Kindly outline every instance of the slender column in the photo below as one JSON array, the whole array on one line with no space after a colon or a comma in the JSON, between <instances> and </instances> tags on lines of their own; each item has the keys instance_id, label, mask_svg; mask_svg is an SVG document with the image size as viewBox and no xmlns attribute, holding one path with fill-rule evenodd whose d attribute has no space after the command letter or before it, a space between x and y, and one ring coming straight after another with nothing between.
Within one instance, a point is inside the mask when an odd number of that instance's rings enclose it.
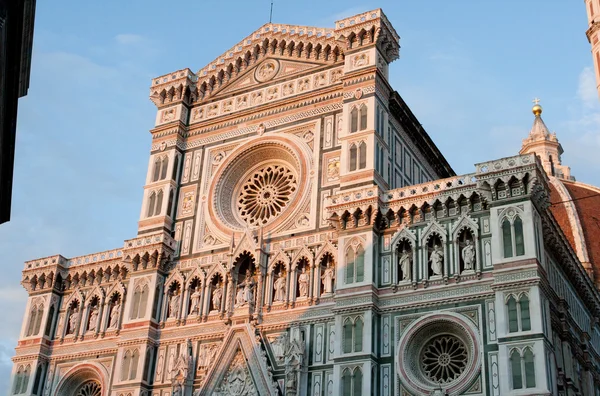
<instances>
[{"instance_id":1,"label":"slender column","mask_svg":"<svg viewBox=\"0 0 600 396\"><path fill-rule=\"evenodd\" d=\"M269 311L272 305L273 299L273 287L274 287L273 283L274 281L273 270L272 270L268 272L267 273L266 277L265 296L265 305L267 305L267 310Z\"/></svg>"},{"instance_id":2,"label":"slender column","mask_svg":"<svg viewBox=\"0 0 600 396\"><path fill-rule=\"evenodd\" d=\"M315 266L314 259L313 259L309 266L309 275L308 292L308 296L307 296L310 301L312 301L313 297L314 281L315 277L314 274L315 270Z\"/></svg>"},{"instance_id":3,"label":"slender column","mask_svg":"<svg viewBox=\"0 0 600 396\"><path fill-rule=\"evenodd\" d=\"M260 268L258 272L257 292L256 301L254 309L254 312L259 313L263 310L262 309L264 298L264 273ZM251 302L248 303L251 304Z\"/></svg>"},{"instance_id":4,"label":"slender column","mask_svg":"<svg viewBox=\"0 0 600 396\"><path fill-rule=\"evenodd\" d=\"M78 317L78 322L76 326L77 331L74 333L75 339L79 336L83 337L83 336L87 330L87 321L90 307L87 303L84 308L80 311L80 313Z\"/></svg>"},{"instance_id":5,"label":"slender column","mask_svg":"<svg viewBox=\"0 0 600 396\"><path fill-rule=\"evenodd\" d=\"M205 297L204 291L206 282L203 279L197 287L199 287L201 291L200 294L200 299L198 305L198 311L197 316L199 319L202 315L203 311L203 305Z\"/></svg>"},{"instance_id":6,"label":"slender column","mask_svg":"<svg viewBox=\"0 0 600 396\"><path fill-rule=\"evenodd\" d=\"M479 275L480 274L482 270L482 265L481 254L480 250L479 237L475 236L474 236L473 240L475 245L475 263L476 271Z\"/></svg>"},{"instance_id":7,"label":"slender column","mask_svg":"<svg viewBox=\"0 0 600 396\"><path fill-rule=\"evenodd\" d=\"M102 329L101 328L103 315L104 315L105 298L104 295L98 305L98 313L97 320L95 328L94 335L97 336Z\"/></svg>"},{"instance_id":8,"label":"slender column","mask_svg":"<svg viewBox=\"0 0 600 396\"><path fill-rule=\"evenodd\" d=\"M314 301L320 298L321 282L321 276L322 276L320 263L315 262L314 269L314 275L311 284L311 288L312 296L314 297Z\"/></svg>"},{"instance_id":9,"label":"slender column","mask_svg":"<svg viewBox=\"0 0 600 396\"><path fill-rule=\"evenodd\" d=\"M165 288L163 291L162 296L162 302L161 307L162 305L161 314L162 320L160 321L166 321L168 317L168 300L169 300L168 296L169 292L169 288Z\"/></svg>"},{"instance_id":10,"label":"slender column","mask_svg":"<svg viewBox=\"0 0 600 396\"><path fill-rule=\"evenodd\" d=\"M189 302L189 289L190 291L189 285L182 289L180 303L178 308L178 312L176 316L178 320L186 319L187 315Z\"/></svg>"},{"instance_id":11,"label":"slender column","mask_svg":"<svg viewBox=\"0 0 600 396\"><path fill-rule=\"evenodd\" d=\"M125 305L127 300L126 299L126 293L124 292L122 297L121 300L120 307L121 307L118 320L117 327L117 335L120 330L122 326L123 318L125 314Z\"/></svg>"},{"instance_id":12,"label":"slender column","mask_svg":"<svg viewBox=\"0 0 600 396\"><path fill-rule=\"evenodd\" d=\"M291 283L291 276L292 272L291 268L286 271L286 288L284 300L286 306L289 304L290 300L290 295L292 286Z\"/></svg>"},{"instance_id":13,"label":"slender column","mask_svg":"<svg viewBox=\"0 0 600 396\"><path fill-rule=\"evenodd\" d=\"M104 335L107 329L109 323L110 317L110 309L108 308L110 304L110 300L108 301L105 300L103 304L102 303L103 308L102 313L103 314L99 316L102 318L100 326L101 326L100 332L102 337Z\"/></svg>"},{"instance_id":14,"label":"slender column","mask_svg":"<svg viewBox=\"0 0 600 396\"><path fill-rule=\"evenodd\" d=\"M449 275L449 265L450 251L449 253L450 248L449 243L446 241L442 240L442 242L444 246L444 273L442 274L444 279L447 279Z\"/></svg>"},{"instance_id":15,"label":"slender column","mask_svg":"<svg viewBox=\"0 0 600 396\"><path fill-rule=\"evenodd\" d=\"M291 303L295 303L296 299L297 279L296 271L297 273L297 266L293 266L290 276L289 299L290 298Z\"/></svg>"},{"instance_id":16,"label":"slender column","mask_svg":"<svg viewBox=\"0 0 600 396\"><path fill-rule=\"evenodd\" d=\"M205 321L210 311L210 307L212 295L212 284L207 281L203 284L202 289L203 298L202 307L203 307L202 312L203 318Z\"/></svg>"},{"instance_id":17,"label":"slender column","mask_svg":"<svg viewBox=\"0 0 600 396\"><path fill-rule=\"evenodd\" d=\"M230 317L233 313L234 283L231 273L228 273L226 279L225 285L226 289L226 299L225 305L221 311L227 313Z\"/></svg>"}]
</instances>

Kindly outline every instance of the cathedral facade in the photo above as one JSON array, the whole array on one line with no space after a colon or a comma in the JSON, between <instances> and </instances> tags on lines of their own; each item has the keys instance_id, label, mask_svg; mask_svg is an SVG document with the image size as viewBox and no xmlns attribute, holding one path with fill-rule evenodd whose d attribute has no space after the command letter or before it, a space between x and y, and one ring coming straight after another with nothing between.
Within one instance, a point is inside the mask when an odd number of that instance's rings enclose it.
<instances>
[{"instance_id":1,"label":"cathedral facade","mask_svg":"<svg viewBox=\"0 0 600 396\"><path fill-rule=\"evenodd\" d=\"M187 68L153 79L149 93L157 112L137 236L116 249L68 259L58 255L26 262L22 283L30 295L14 360L12 395L109 396L286 395L600 395L600 295L597 288L600 250L588 212L597 198L580 202L574 199L599 189L576 182L559 158L563 148L545 126L538 103L534 108L534 124L518 155L476 164L471 174L457 176L399 94L388 83L388 65L399 57L399 37L380 8L336 22L333 29L267 23L196 73Z\"/></svg>"}]
</instances>

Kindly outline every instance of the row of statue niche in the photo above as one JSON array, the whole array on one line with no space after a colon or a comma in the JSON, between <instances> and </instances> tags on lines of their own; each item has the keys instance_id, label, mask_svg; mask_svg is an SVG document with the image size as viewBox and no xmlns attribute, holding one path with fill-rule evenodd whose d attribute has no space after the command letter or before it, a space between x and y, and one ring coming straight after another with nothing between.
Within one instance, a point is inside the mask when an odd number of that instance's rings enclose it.
<instances>
[{"instance_id":1,"label":"row of statue niche","mask_svg":"<svg viewBox=\"0 0 600 396\"><path fill-rule=\"evenodd\" d=\"M240 307L253 301L254 297L254 289L256 285L254 278L248 269L244 281L239 284L236 294L235 306ZM275 291L273 301L282 303L285 299L286 289L286 276L283 268L276 276L274 283L274 287ZM330 264L325 269L321 277L325 294L332 294L335 277L335 270L334 266ZM298 277L298 289L301 297L307 297L309 287L310 277L304 266ZM217 283L212 291L211 301L213 310L220 310L223 294L223 287L221 282ZM197 286L190 297L190 314L198 314L200 310L201 291ZM179 310L180 300L180 294L171 291L169 306L169 317L174 318Z\"/></svg>"},{"instance_id":2,"label":"row of statue niche","mask_svg":"<svg viewBox=\"0 0 600 396\"><path fill-rule=\"evenodd\" d=\"M282 268L275 274L273 302L282 302L285 300L286 290L286 274L284 269ZM335 277L335 268L330 264L325 269L321 277L323 286L324 294L329 294L333 293L333 285ZM298 277L298 291L300 297L307 297L309 288L310 277L305 267L303 267Z\"/></svg>"},{"instance_id":3,"label":"row of statue niche","mask_svg":"<svg viewBox=\"0 0 600 396\"><path fill-rule=\"evenodd\" d=\"M433 275L443 275L443 265L444 255L440 244L434 244L429 253L429 259L430 269ZM401 252L398 263L401 274L401 280L406 281L411 280L412 258L412 249L405 245ZM471 239L466 239L459 245L462 245L461 256L465 270L473 270L475 262L475 249Z\"/></svg>"},{"instance_id":4,"label":"row of statue niche","mask_svg":"<svg viewBox=\"0 0 600 396\"><path fill-rule=\"evenodd\" d=\"M114 301L110 314L108 329L116 329L118 326L118 322L121 310L119 301ZM97 330L97 325L99 312L99 308L96 306L92 306L90 309L90 313L88 321L87 331L94 332ZM79 310L78 306L73 307L69 316L67 334L74 334L75 330L79 317Z\"/></svg>"}]
</instances>

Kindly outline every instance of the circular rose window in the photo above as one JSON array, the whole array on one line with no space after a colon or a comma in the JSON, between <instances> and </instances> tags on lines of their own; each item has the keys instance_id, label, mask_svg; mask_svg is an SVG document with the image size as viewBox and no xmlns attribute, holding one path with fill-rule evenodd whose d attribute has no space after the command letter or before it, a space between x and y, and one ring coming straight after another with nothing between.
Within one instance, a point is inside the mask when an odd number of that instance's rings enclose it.
<instances>
[{"instance_id":1,"label":"circular rose window","mask_svg":"<svg viewBox=\"0 0 600 396\"><path fill-rule=\"evenodd\" d=\"M296 220L302 207L308 199L309 183L303 182L307 177L310 158L294 137L284 136L264 136L241 146L231 153L218 164L218 171L214 174L209 195L209 214L213 220L213 225L225 234L250 228L263 227L264 231L275 230L280 226Z\"/></svg>"},{"instance_id":2,"label":"circular rose window","mask_svg":"<svg viewBox=\"0 0 600 396\"><path fill-rule=\"evenodd\" d=\"M468 356L466 348L463 342L459 339L451 335L433 337L422 350L421 361L422 368L427 377L431 380L437 383L443 384L451 382L458 378L464 370L468 362Z\"/></svg>"},{"instance_id":3,"label":"circular rose window","mask_svg":"<svg viewBox=\"0 0 600 396\"><path fill-rule=\"evenodd\" d=\"M427 315L415 321L406 328L398 344L397 369L401 384L409 391L414 394L428 394L441 387L450 395L458 395L472 385L480 370L481 362L480 343L477 329L473 322L459 314L447 312Z\"/></svg>"},{"instance_id":4,"label":"circular rose window","mask_svg":"<svg viewBox=\"0 0 600 396\"><path fill-rule=\"evenodd\" d=\"M293 172L285 166L279 165L270 165L256 171L252 176L251 175L241 187L237 205L240 216L250 225L255 226L265 225L276 216L280 214L287 205L297 188L297 182Z\"/></svg>"}]
</instances>

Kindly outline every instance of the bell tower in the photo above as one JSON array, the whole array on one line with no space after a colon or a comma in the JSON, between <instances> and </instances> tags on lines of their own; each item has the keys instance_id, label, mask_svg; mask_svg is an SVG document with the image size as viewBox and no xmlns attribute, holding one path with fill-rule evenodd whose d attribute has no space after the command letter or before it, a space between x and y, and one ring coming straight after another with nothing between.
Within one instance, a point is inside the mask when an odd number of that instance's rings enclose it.
<instances>
[{"instance_id":1,"label":"bell tower","mask_svg":"<svg viewBox=\"0 0 600 396\"><path fill-rule=\"evenodd\" d=\"M596 83L600 96L600 0L585 0L588 19L588 28L586 32L586 35L591 46L591 50L594 64Z\"/></svg>"}]
</instances>

